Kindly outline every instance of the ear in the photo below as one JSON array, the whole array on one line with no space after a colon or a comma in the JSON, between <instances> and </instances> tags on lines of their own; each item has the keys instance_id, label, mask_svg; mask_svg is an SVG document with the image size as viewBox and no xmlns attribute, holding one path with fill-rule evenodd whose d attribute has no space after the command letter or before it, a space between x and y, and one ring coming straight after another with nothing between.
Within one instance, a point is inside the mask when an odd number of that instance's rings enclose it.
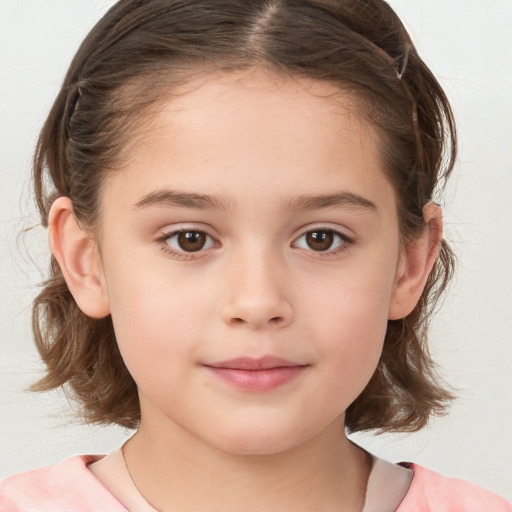
<instances>
[{"instance_id":1,"label":"ear","mask_svg":"<svg viewBox=\"0 0 512 512\"><path fill-rule=\"evenodd\" d=\"M414 240L407 244L402 253L397 275L397 279L389 307L388 320L394 320L404 318L414 309L422 294L429 276L438 256L443 234L442 212L440 207L433 203L427 203L423 209L423 215L425 226L422 233Z\"/></svg>"},{"instance_id":2,"label":"ear","mask_svg":"<svg viewBox=\"0 0 512 512\"><path fill-rule=\"evenodd\" d=\"M106 288L103 276L100 256L96 242L91 235L80 226L75 217L71 200L66 197L59 197L54 201L49 214L49 238L51 250L58 263L70 291L81 310L87 315L94 318L103 318L110 313Z\"/></svg>"}]
</instances>

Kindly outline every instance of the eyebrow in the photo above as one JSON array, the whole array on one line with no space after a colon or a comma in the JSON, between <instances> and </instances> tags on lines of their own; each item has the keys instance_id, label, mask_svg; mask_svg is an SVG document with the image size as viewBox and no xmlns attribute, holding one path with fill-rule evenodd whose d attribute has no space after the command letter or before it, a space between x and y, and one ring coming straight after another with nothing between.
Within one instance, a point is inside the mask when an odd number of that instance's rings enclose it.
<instances>
[{"instance_id":1,"label":"eyebrow","mask_svg":"<svg viewBox=\"0 0 512 512\"><path fill-rule=\"evenodd\" d=\"M331 194L305 194L291 199L285 202L284 207L289 210L295 211L306 210L313 210L327 208L336 208L340 207L354 209L370 210L376 212L377 208L376 204L370 200L360 195L350 192L345 191Z\"/></svg>"},{"instance_id":2,"label":"eyebrow","mask_svg":"<svg viewBox=\"0 0 512 512\"><path fill-rule=\"evenodd\" d=\"M136 209L142 209L153 206L180 207L200 209L216 209L226 211L230 209L236 202L224 197L213 195L208 195L164 189L154 191L144 196L135 205ZM377 212L377 207L374 202L360 195L350 192L345 191L331 194L306 194L291 198L283 203L283 209L290 211L304 211L328 208L342 208L359 209L373 211Z\"/></svg>"},{"instance_id":3,"label":"eyebrow","mask_svg":"<svg viewBox=\"0 0 512 512\"><path fill-rule=\"evenodd\" d=\"M154 206L180 207L202 209L211 209L228 210L233 203L227 199L219 196L206 195L194 193L174 191L165 189L154 191L146 195L136 203L135 208L141 209Z\"/></svg>"}]
</instances>

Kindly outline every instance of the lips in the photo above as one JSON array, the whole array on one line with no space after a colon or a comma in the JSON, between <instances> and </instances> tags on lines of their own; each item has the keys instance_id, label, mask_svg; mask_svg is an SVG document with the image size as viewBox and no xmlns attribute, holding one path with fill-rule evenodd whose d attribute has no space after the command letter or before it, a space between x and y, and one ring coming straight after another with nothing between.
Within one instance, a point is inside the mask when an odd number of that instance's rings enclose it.
<instances>
[{"instance_id":1,"label":"lips","mask_svg":"<svg viewBox=\"0 0 512 512\"><path fill-rule=\"evenodd\" d=\"M251 392L261 392L274 390L282 386L299 377L307 369L309 365L302 364L284 359L271 356L266 356L259 358L255 358L243 357L204 365L212 374L226 383L240 390Z\"/></svg>"}]
</instances>

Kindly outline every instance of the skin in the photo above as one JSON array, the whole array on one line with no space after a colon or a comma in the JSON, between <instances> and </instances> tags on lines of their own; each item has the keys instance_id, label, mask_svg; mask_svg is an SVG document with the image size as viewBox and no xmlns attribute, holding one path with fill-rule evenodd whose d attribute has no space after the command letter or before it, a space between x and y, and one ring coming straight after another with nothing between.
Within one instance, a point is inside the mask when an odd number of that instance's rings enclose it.
<instances>
[{"instance_id":1,"label":"skin","mask_svg":"<svg viewBox=\"0 0 512 512\"><path fill-rule=\"evenodd\" d=\"M126 459L134 482L147 500L160 510L273 510L277 502L282 510L360 511L370 467L367 455L348 441L344 433L344 412L364 388L378 364L388 319L405 317L416 304L436 256L441 234L441 212L431 204L423 211L430 228L413 244L404 249L399 232L395 193L385 175L373 130L358 116L352 99L327 84L293 80L255 69L251 73L207 76L192 91L164 102L131 149L122 169L107 177L101 196L101 225L97 238L79 229L68 198L57 199L50 216L50 241L73 295L84 312L97 318L111 313L122 356L139 389L142 417L140 429L126 446ZM239 389L210 372L209 365L239 357L269 356L283 358L304 367L294 379L274 389L259 392ZM179 229L207 234L204 249L186 253L174 234ZM314 229L334 238L329 249L321 251L310 235ZM325 199L306 202L312 196Z\"/></svg>"}]
</instances>

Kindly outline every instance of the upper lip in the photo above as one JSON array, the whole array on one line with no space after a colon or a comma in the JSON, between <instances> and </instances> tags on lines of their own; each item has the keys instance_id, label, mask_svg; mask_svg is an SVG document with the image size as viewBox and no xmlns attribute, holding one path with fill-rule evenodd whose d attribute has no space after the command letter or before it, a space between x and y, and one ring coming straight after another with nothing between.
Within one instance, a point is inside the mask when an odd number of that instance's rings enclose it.
<instances>
[{"instance_id":1,"label":"upper lip","mask_svg":"<svg viewBox=\"0 0 512 512\"><path fill-rule=\"evenodd\" d=\"M205 365L210 367L224 369L253 370L265 370L283 367L306 366L306 365L273 356L265 356L260 358L242 357L213 363Z\"/></svg>"}]
</instances>

